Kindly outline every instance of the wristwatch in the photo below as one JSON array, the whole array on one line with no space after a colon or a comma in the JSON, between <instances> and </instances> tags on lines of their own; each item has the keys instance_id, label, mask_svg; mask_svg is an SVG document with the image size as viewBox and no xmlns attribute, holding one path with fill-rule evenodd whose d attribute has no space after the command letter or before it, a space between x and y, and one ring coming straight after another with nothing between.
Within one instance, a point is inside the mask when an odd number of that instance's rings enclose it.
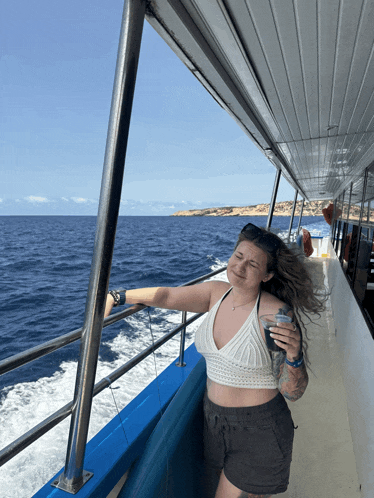
<instances>
[{"instance_id":1,"label":"wristwatch","mask_svg":"<svg viewBox=\"0 0 374 498\"><path fill-rule=\"evenodd\" d=\"M113 290L109 291L109 294L113 297L114 301L113 307L114 306L115 307L120 306L126 303L126 290L124 289L116 289L118 290Z\"/></svg>"}]
</instances>

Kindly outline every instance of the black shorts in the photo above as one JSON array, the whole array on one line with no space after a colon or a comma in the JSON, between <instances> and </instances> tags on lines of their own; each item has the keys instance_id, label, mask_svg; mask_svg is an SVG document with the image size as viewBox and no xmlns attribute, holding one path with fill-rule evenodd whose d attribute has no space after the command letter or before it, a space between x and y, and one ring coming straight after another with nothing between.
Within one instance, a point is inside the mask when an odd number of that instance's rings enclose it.
<instances>
[{"instance_id":1,"label":"black shorts","mask_svg":"<svg viewBox=\"0 0 374 498\"><path fill-rule=\"evenodd\" d=\"M222 407L211 402L205 391L204 400L204 455L206 464L210 467L224 470L225 475L229 481L242 491L255 494L276 494L285 492L288 486L294 434L295 429L289 408L281 392L270 401L264 404L252 407Z\"/></svg>"}]
</instances>

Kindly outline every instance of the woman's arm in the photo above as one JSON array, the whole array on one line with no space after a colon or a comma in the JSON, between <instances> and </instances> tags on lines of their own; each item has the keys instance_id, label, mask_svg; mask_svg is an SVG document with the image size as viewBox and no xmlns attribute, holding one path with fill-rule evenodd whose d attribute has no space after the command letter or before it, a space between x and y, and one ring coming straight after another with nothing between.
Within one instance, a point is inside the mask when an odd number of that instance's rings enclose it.
<instances>
[{"instance_id":1,"label":"woman's arm","mask_svg":"<svg viewBox=\"0 0 374 498\"><path fill-rule=\"evenodd\" d=\"M304 393L308 384L308 376L304 362L299 367L293 367L285 362L286 357L291 362L296 362L301 357L301 335L297 326L295 328L293 323L282 323L280 327L276 327L272 328L272 335L277 342L277 345L286 350L286 355L282 352L273 354L273 370L279 380L279 389L285 398L291 401L297 401Z\"/></svg>"},{"instance_id":2,"label":"woman's arm","mask_svg":"<svg viewBox=\"0 0 374 498\"><path fill-rule=\"evenodd\" d=\"M308 376L304 362L299 367L294 367L286 363L285 359L291 362L295 362L300 359L301 353L302 337L299 329L297 325L293 323L279 323L279 326L270 328L271 334L277 345L281 347L284 351L277 353L273 353L273 371L279 381L279 390L285 398L291 401L297 401L304 393L308 384ZM274 313L279 312L293 316L290 307L283 303L281 307L273 310Z\"/></svg>"},{"instance_id":3,"label":"woman's arm","mask_svg":"<svg viewBox=\"0 0 374 498\"><path fill-rule=\"evenodd\" d=\"M159 287L132 289L126 291L126 304L142 304L167 309L200 313L209 311L213 292L220 291L222 286L222 295L229 285L227 283L219 281L212 281L184 287ZM106 303L105 318L109 315L113 307L114 301L112 296L108 294Z\"/></svg>"},{"instance_id":4,"label":"woman's arm","mask_svg":"<svg viewBox=\"0 0 374 498\"><path fill-rule=\"evenodd\" d=\"M308 376L304 362L302 365L296 368L292 367L285 362L280 366L279 389L285 398L293 402L298 400L304 393L308 384Z\"/></svg>"}]
</instances>

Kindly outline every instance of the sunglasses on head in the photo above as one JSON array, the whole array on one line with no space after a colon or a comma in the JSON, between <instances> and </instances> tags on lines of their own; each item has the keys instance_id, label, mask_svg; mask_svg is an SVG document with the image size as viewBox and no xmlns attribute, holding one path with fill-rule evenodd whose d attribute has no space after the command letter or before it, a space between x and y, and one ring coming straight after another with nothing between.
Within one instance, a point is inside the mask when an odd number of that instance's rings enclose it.
<instances>
[{"instance_id":1,"label":"sunglasses on head","mask_svg":"<svg viewBox=\"0 0 374 498\"><path fill-rule=\"evenodd\" d=\"M281 240L277 238L277 237L270 233L265 231L251 223L248 223L240 232L246 235L247 234L252 238L258 239L260 244L264 247L264 249L274 256L276 252L279 248L281 244Z\"/></svg>"}]
</instances>

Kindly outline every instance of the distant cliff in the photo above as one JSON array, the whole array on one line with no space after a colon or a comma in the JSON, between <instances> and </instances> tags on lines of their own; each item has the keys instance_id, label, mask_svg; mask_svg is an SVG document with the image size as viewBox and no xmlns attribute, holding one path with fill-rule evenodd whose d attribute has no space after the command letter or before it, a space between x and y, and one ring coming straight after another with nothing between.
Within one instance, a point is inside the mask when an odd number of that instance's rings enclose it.
<instances>
[{"instance_id":1,"label":"distant cliff","mask_svg":"<svg viewBox=\"0 0 374 498\"><path fill-rule=\"evenodd\" d=\"M224 207L208 208L197 210L177 211L170 216L267 216L269 209L269 204L259 204L257 205L238 207ZM328 205L330 201L313 201L304 203L303 216L322 216L322 209ZM274 216L291 216L293 201L277 202L274 211ZM297 216L300 210L301 202L298 200L295 215Z\"/></svg>"}]
</instances>

